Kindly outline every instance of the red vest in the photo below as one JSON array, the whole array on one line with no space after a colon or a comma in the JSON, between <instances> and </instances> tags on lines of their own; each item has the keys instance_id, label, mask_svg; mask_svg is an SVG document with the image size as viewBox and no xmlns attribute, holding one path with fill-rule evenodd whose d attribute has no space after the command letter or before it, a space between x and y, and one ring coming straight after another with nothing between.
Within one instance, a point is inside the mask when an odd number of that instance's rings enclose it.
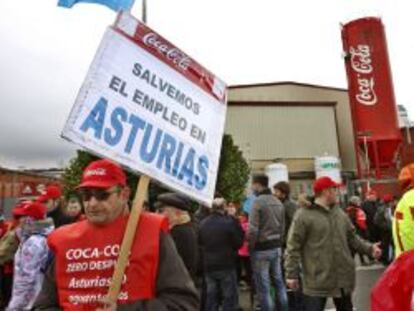
<instances>
[{"instance_id":1,"label":"red vest","mask_svg":"<svg viewBox=\"0 0 414 311\"><path fill-rule=\"evenodd\" d=\"M56 266L55 272L60 306L64 310L93 310L100 306L96 303L107 294L128 218L123 216L106 226L101 227L96 226L85 220L69 225L61 227L48 236L48 245L55 254ZM154 298L159 258L159 247L160 231L168 231L168 223L166 219L158 215L146 213L142 213L139 222L134 242L118 300L118 304L124 304L142 300Z\"/></svg>"}]
</instances>

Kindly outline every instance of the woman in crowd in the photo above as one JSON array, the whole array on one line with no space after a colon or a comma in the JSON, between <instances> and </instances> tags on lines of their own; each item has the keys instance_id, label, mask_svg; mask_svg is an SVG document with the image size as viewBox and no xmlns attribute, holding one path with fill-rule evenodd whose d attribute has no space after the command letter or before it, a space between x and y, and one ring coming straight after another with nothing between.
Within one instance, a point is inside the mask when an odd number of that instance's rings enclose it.
<instances>
[{"instance_id":1,"label":"woman in crowd","mask_svg":"<svg viewBox=\"0 0 414 311\"><path fill-rule=\"evenodd\" d=\"M24 202L13 211L15 217L19 217L20 227L15 231L20 243L14 258L14 276L12 293L12 297L6 311L12 311L31 310L36 299L41 289L48 257L47 235L54 230L52 219L46 219L46 206L38 202Z\"/></svg>"}]
</instances>

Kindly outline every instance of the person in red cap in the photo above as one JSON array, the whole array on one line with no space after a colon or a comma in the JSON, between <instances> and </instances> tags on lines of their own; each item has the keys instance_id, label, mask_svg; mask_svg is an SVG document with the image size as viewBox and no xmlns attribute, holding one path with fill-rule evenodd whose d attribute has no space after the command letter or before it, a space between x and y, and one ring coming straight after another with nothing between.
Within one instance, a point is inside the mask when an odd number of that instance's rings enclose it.
<instances>
[{"instance_id":1,"label":"person in red cap","mask_svg":"<svg viewBox=\"0 0 414 311\"><path fill-rule=\"evenodd\" d=\"M143 212L140 217L134 241L129 256L129 264L126 269L117 303L104 303L113 274L128 219L128 204L130 192L126 182L126 176L120 166L105 159L92 162L85 168L78 190L84 203L86 219L57 229L48 238L48 244L55 257L48 268L42 290L35 305L35 310L68 310L72 311L83 310L120 310L124 311L135 310L174 310L193 311L199 308L198 296L193 283L180 257L168 232L168 222L166 218L159 215Z\"/></svg>"},{"instance_id":2,"label":"person in red cap","mask_svg":"<svg viewBox=\"0 0 414 311\"><path fill-rule=\"evenodd\" d=\"M377 212L374 218L374 223L380 232L381 242L381 249L383 250L383 254L381 258L381 262L386 266L390 264L393 259L392 238L392 222L394 206L394 197L390 194L385 194L382 199L381 204L378 208Z\"/></svg>"},{"instance_id":3,"label":"person in red cap","mask_svg":"<svg viewBox=\"0 0 414 311\"><path fill-rule=\"evenodd\" d=\"M293 221L288 238L285 264L285 268L288 287L294 290L299 288L299 272L301 267L303 274L303 287L305 307L306 311L323 311L328 298L333 297L337 311L353 311L352 295L355 285L355 264L352 256L351 249L378 259L381 255L381 251L378 245L367 242L358 236L349 218L338 206L338 197L337 188L341 186L328 177L321 177L314 182L315 201L311 206L299 209Z\"/></svg>"},{"instance_id":4,"label":"person in red cap","mask_svg":"<svg viewBox=\"0 0 414 311\"><path fill-rule=\"evenodd\" d=\"M8 311L31 310L38 294L41 290L45 268L47 263L49 250L47 244L46 238L54 229L53 223L52 219L46 219L46 206L38 202L25 201L18 204L13 211L13 216L19 219L20 226L16 229L16 234L20 242L16 253L14 257L14 273L12 293L11 299L6 309Z\"/></svg>"},{"instance_id":5,"label":"person in red cap","mask_svg":"<svg viewBox=\"0 0 414 311\"><path fill-rule=\"evenodd\" d=\"M37 201L44 204L47 208L47 216L53 219L55 227L58 228L64 225L72 223L76 221L76 218L70 216L66 214L62 205L62 194L60 186L56 185L50 185L45 188L45 193L39 197L38 197Z\"/></svg>"}]
</instances>

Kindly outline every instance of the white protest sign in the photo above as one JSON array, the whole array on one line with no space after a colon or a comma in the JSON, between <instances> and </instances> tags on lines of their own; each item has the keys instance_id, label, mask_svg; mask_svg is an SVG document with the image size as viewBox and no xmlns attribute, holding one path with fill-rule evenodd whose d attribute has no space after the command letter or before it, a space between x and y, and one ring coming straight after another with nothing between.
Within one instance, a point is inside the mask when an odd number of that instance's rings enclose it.
<instances>
[{"instance_id":1,"label":"white protest sign","mask_svg":"<svg viewBox=\"0 0 414 311\"><path fill-rule=\"evenodd\" d=\"M226 113L226 87L223 82L155 32L129 15L122 14L116 26L107 29L62 133L63 137L102 156L110 158L134 170L154 178L169 187L203 203L210 204L214 195Z\"/></svg>"}]
</instances>

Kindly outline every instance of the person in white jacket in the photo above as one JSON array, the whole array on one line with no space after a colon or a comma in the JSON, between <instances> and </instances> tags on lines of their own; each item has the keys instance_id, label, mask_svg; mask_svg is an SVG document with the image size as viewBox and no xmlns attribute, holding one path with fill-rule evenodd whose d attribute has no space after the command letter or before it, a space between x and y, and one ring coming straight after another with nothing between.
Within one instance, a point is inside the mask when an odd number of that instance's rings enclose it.
<instances>
[{"instance_id":1,"label":"person in white jacket","mask_svg":"<svg viewBox=\"0 0 414 311\"><path fill-rule=\"evenodd\" d=\"M21 224L16 233L21 242L15 255L14 266L14 276L12 293L12 297L5 311L31 310L36 299L41 289L44 275L44 271L47 263L49 250L47 244L46 237L54 228L52 219L46 219L46 206L40 203L28 201L20 204L13 211L14 216L19 218Z\"/></svg>"}]
</instances>

